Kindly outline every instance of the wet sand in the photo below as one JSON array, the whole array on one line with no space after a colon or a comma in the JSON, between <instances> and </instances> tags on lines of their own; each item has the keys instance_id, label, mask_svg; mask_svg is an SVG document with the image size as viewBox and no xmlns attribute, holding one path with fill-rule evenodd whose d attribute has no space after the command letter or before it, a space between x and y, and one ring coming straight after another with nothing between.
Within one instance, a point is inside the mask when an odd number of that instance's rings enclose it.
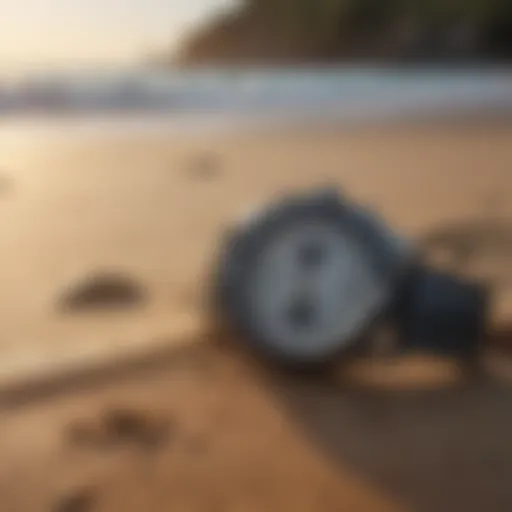
<instances>
[{"instance_id":1,"label":"wet sand","mask_svg":"<svg viewBox=\"0 0 512 512\"><path fill-rule=\"evenodd\" d=\"M510 388L506 382L391 390L378 384L369 389L332 382L303 382L277 376L241 355L202 346L180 347L161 364L108 380L88 381L31 402L11 402L1 410L0 445L0 499L8 512L55 511L266 510L365 510L508 511L512 506L509 476L512 469ZM3 326L0 349L4 362L22 349L28 354L34 349L57 356L64 346L84 350L92 341L123 347L123 341L171 335L180 323L199 322L198 311L207 270L216 241L234 214L286 190L328 183L338 184L354 197L372 204L395 226L414 238L471 219L512 219L512 128L504 124L399 127L354 130L342 129L189 137L176 135L120 136L103 140L2 134L0 168L10 184L0 201L1 222L0 310ZM125 273L137 282L149 300L135 309L87 314L63 314L56 305L75 278L105 269ZM142 426L129 421L111 432L99 421L106 410L116 408L142 410ZM153 433L151 424L166 424L161 438ZM433 367L434 380L444 381L445 372ZM502 300L500 316L507 316L509 302ZM75 430L93 431L80 441ZM508 252L496 256L510 262Z\"/></svg>"}]
</instances>

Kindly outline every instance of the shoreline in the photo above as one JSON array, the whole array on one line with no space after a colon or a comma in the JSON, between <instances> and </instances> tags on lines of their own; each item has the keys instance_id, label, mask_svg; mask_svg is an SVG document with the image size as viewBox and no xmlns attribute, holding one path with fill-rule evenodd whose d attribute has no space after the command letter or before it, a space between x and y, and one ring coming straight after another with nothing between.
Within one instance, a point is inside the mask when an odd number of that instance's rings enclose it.
<instances>
[{"instance_id":1,"label":"shoreline","mask_svg":"<svg viewBox=\"0 0 512 512\"><path fill-rule=\"evenodd\" d=\"M61 139L83 136L95 138L123 138L128 137L147 138L163 138L170 136L186 139L192 137L238 137L288 133L293 134L340 131L364 131L369 133L384 129L398 130L409 129L475 129L512 126L512 104L490 107L433 109L423 108L413 112L346 112L344 116L334 111L329 114L309 114L300 112L269 115L253 113L208 113L200 112L184 114L174 116L170 113L143 112L139 113L127 111L113 115L103 113L78 115L74 113L45 114L5 117L0 119L0 142L18 134L29 136L53 136Z\"/></svg>"}]
</instances>

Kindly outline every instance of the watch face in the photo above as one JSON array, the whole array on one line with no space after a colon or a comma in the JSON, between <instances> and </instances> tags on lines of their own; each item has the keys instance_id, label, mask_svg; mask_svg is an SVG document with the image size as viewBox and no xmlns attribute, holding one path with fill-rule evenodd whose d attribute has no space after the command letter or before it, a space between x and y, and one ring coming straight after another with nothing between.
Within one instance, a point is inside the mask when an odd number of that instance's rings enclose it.
<instances>
[{"instance_id":1,"label":"watch face","mask_svg":"<svg viewBox=\"0 0 512 512\"><path fill-rule=\"evenodd\" d=\"M259 248L258 255L254 262L249 282L248 301L253 320L263 338L274 345L276 350L291 357L320 357L324 354L347 347L377 314L386 297L387 290L376 274L364 251L343 228L340 223L326 220L301 218L265 241L264 246Z\"/></svg>"}]
</instances>

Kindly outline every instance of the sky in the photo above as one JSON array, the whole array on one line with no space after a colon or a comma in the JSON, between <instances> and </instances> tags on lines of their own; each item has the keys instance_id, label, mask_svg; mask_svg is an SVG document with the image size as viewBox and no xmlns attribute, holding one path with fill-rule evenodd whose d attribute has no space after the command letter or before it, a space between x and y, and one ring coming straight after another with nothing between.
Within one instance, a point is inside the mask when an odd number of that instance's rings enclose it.
<instances>
[{"instance_id":1,"label":"sky","mask_svg":"<svg viewBox=\"0 0 512 512\"><path fill-rule=\"evenodd\" d=\"M176 47L187 31L219 10L232 7L238 0L0 0L0 71L22 71L35 68L54 67L74 67L82 65L128 65L139 61L147 54L169 47Z\"/></svg>"}]
</instances>

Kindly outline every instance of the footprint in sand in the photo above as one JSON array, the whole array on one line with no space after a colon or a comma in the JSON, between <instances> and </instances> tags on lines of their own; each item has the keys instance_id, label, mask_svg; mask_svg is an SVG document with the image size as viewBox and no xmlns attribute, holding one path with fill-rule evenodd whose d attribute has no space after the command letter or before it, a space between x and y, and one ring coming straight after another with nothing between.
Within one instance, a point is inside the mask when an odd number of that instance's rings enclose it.
<instances>
[{"instance_id":1,"label":"footprint in sand","mask_svg":"<svg viewBox=\"0 0 512 512\"><path fill-rule=\"evenodd\" d=\"M512 281L512 220L495 220L477 219L440 227L425 235L420 241L420 246L429 260L438 265L452 271L464 272L473 277L483 278L496 288L511 287Z\"/></svg>"},{"instance_id":2,"label":"footprint in sand","mask_svg":"<svg viewBox=\"0 0 512 512\"><path fill-rule=\"evenodd\" d=\"M89 489L83 489L85 490L76 491L67 496L60 498L52 509L52 512L92 512L96 504L95 493Z\"/></svg>"},{"instance_id":3,"label":"footprint in sand","mask_svg":"<svg viewBox=\"0 0 512 512\"><path fill-rule=\"evenodd\" d=\"M172 434L176 427L169 418L154 416L145 411L136 410L128 408L112 408L107 410L95 421L84 421L73 424L68 431L68 437L73 444L83 447L102 449L108 449L132 446L148 451L161 449L169 442Z\"/></svg>"},{"instance_id":4,"label":"footprint in sand","mask_svg":"<svg viewBox=\"0 0 512 512\"><path fill-rule=\"evenodd\" d=\"M142 286L135 280L129 276L117 273L104 272L102 273L92 273L77 280L66 289L58 300L58 306L61 311L71 313L112 309L124 309L139 306L145 301L146 297Z\"/></svg>"},{"instance_id":5,"label":"footprint in sand","mask_svg":"<svg viewBox=\"0 0 512 512\"><path fill-rule=\"evenodd\" d=\"M199 181L209 181L219 177L222 170L222 163L219 154L212 151L205 151L194 156L188 164L186 171L187 175Z\"/></svg>"}]
</instances>

